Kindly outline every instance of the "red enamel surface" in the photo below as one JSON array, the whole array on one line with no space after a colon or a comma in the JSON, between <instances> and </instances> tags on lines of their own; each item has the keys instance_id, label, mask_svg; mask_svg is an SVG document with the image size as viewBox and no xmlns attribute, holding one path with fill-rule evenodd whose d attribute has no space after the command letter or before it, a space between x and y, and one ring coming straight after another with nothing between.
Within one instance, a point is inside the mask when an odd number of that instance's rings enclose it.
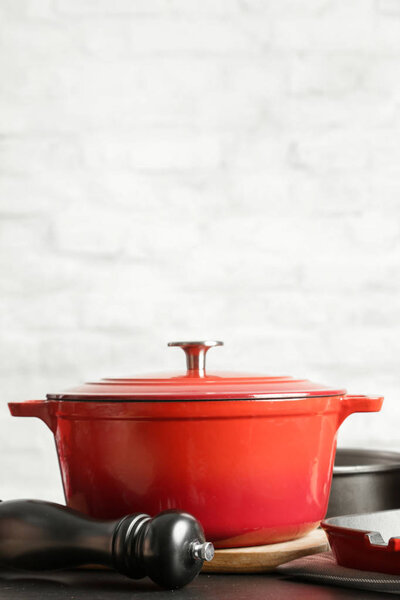
<instances>
[{"instance_id":1,"label":"red enamel surface","mask_svg":"<svg viewBox=\"0 0 400 600\"><path fill-rule=\"evenodd\" d=\"M40 417L51 429L55 436L67 505L98 518L116 518L132 512L142 511L153 515L164 509L175 508L187 511L199 519L205 530L207 538L220 547L246 546L281 541L302 535L317 525L326 513L336 444L336 433L341 422L352 412L377 411L381 407L382 397L339 396L313 397L275 401L268 400L167 402L73 401L50 400L9 404L12 415Z\"/></svg>"},{"instance_id":2,"label":"red enamel surface","mask_svg":"<svg viewBox=\"0 0 400 600\"><path fill-rule=\"evenodd\" d=\"M368 538L364 532L355 530L351 530L322 523L323 527L327 532L330 545L338 563L343 566L356 569L368 571L400 575L400 545L398 539L392 538L387 545L383 546L375 545L371 544Z\"/></svg>"},{"instance_id":3,"label":"red enamel surface","mask_svg":"<svg viewBox=\"0 0 400 600\"><path fill-rule=\"evenodd\" d=\"M284 398L315 396L345 395L345 390L332 388L304 379L297 379L286 376L277 377L269 376L261 376L246 374L188 372L184 374L177 373L142 376L124 379L104 379L98 382L88 383L57 394L47 394L48 399L104 399L167 400L235 399Z\"/></svg>"}]
</instances>

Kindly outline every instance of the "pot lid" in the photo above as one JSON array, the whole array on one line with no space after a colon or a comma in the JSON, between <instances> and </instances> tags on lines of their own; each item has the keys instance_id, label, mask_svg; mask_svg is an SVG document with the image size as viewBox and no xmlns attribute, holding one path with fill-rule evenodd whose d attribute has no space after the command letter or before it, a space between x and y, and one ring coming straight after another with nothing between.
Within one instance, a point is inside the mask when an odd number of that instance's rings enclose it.
<instances>
[{"instance_id":1,"label":"pot lid","mask_svg":"<svg viewBox=\"0 0 400 600\"><path fill-rule=\"evenodd\" d=\"M346 394L345 390L332 388L304 379L298 379L287 376L272 376L217 372L206 372L206 354L210 348L224 345L219 341L191 341L187 342L170 342L167 346L180 347L186 353L187 373L167 373L156 375L148 375L117 379L107 378L98 382L88 383L61 393L47 395L47 399L68 400L110 400L143 401L206 400L223 400L288 399L322 396L336 396Z\"/></svg>"}]
</instances>

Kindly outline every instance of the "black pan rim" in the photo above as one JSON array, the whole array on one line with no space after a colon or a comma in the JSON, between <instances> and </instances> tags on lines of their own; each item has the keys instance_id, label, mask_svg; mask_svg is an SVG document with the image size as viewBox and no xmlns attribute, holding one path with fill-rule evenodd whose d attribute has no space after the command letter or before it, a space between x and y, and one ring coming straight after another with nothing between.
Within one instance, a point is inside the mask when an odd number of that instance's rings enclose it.
<instances>
[{"instance_id":1,"label":"black pan rim","mask_svg":"<svg viewBox=\"0 0 400 600\"><path fill-rule=\"evenodd\" d=\"M353 453L360 455L369 456L382 459L382 464L353 465L339 466L334 465L333 472L333 476L348 476L369 473L386 472L400 470L400 452L379 449L375 450L351 447L337 448L337 453ZM390 462L383 462L388 460L390 458Z\"/></svg>"}]
</instances>

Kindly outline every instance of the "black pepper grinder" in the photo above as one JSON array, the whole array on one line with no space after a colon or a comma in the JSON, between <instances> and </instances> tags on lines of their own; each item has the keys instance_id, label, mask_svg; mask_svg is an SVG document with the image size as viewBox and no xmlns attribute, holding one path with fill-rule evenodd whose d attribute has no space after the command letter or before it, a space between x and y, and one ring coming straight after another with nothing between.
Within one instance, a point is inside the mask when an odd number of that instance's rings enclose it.
<instances>
[{"instance_id":1,"label":"black pepper grinder","mask_svg":"<svg viewBox=\"0 0 400 600\"><path fill-rule=\"evenodd\" d=\"M157 584L168 589L180 588L193 580L201 570L203 562L212 560L214 553L213 545L205 540L203 529L194 517L186 513L172 510L163 512L153 518L145 514L132 514L119 520L103 521L93 519L61 505L37 500L0 501L0 565L19 569L44 570L74 567L87 564L95 564L110 567L131 578L138 579L148 576Z\"/></svg>"}]
</instances>

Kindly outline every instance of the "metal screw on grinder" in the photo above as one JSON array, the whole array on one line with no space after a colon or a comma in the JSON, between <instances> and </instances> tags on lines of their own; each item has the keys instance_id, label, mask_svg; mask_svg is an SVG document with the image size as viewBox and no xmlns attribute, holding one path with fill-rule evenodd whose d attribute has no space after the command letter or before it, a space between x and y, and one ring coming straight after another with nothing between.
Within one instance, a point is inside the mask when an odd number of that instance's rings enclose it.
<instances>
[{"instance_id":1,"label":"metal screw on grinder","mask_svg":"<svg viewBox=\"0 0 400 600\"><path fill-rule=\"evenodd\" d=\"M192 544L191 551L193 558L198 560L202 560L208 562L212 560L214 556L214 545L210 542L206 542L202 543L196 542Z\"/></svg>"}]
</instances>

